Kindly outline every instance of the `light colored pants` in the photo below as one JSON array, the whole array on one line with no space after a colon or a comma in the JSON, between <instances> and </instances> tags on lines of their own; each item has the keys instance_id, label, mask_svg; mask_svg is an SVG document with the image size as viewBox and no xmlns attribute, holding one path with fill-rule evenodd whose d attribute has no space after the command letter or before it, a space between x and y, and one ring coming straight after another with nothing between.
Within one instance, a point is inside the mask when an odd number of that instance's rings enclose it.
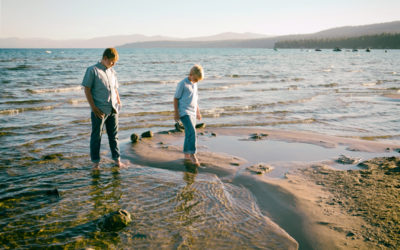
<instances>
[{"instance_id":1,"label":"light colored pants","mask_svg":"<svg viewBox=\"0 0 400 250\"><path fill-rule=\"evenodd\" d=\"M196 127L196 117L187 115L180 117L180 119L185 129L185 136L183 149L183 153L186 154L195 154L196 152L196 147L197 143L196 132L195 125Z\"/></svg>"}]
</instances>

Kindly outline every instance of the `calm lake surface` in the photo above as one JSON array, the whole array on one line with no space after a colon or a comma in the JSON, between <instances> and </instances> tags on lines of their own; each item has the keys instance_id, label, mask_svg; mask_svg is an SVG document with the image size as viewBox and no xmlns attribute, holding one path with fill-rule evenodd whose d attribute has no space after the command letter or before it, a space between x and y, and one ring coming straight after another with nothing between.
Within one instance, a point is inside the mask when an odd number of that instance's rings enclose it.
<instances>
[{"instance_id":1,"label":"calm lake surface","mask_svg":"<svg viewBox=\"0 0 400 250\"><path fill-rule=\"evenodd\" d=\"M86 69L100 59L103 49L21 49L0 49L0 165L0 243L13 248L34 247L101 247L174 248L183 247L206 248L232 248L285 248L287 239L279 236L279 231L271 220L260 212L252 195L247 189L222 182L216 175L193 173L189 171L178 172L139 166L118 171L112 167L106 135L103 135L102 153L105 160L101 172L92 172L89 159L90 111L80 84ZM400 93L400 50L374 50L370 52L336 52L330 51L247 49L119 49L120 59L115 67L120 84L119 90L123 106L120 118L120 145L125 149L130 146L129 138L132 133L139 134L150 129L154 132L173 129L173 97L177 83L186 76L192 65L196 63L203 65L206 77L199 85L199 104L207 127L255 127L310 131L337 136L356 137L400 143L400 100L392 97ZM135 223L116 233L103 232L97 228L96 221L106 214L119 208L125 209L133 214ZM60 197L47 193L55 188L59 189Z\"/></svg>"}]
</instances>

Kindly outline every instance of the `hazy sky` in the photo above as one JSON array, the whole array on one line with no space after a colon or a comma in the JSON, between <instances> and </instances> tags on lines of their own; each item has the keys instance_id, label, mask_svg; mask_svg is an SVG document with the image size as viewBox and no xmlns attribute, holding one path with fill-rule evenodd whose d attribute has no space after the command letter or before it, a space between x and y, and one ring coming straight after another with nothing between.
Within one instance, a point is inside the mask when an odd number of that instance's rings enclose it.
<instances>
[{"instance_id":1,"label":"hazy sky","mask_svg":"<svg viewBox=\"0 0 400 250\"><path fill-rule=\"evenodd\" d=\"M224 32L249 32L274 35L318 32L317 31L340 26L368 24L400 20L400 0L201 0L96 0L0 0L0 37L41 38L63 39L90 38L102 36L135 34L171 36L178 37L189 37L211 35Z\"/></svg>"}]
</instances>

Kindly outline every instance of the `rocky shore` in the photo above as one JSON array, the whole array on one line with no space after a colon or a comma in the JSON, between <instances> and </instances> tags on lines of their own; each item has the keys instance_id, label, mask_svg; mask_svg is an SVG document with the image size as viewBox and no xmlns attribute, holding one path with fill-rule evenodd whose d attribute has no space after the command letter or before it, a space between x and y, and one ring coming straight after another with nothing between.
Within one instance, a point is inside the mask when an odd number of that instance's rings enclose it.
<instances>
[{"instance_id":1,"label":"rocky shore","mask_svg":"<svg viewBox=\"0 0 400 250\"><path fill-rule=\"evenodd\" d=\"M383 248L396 249L400 244L400 157L387 157L383 158L375 158L358 164L362 169L358 170L338 171L323 165L303 169L298 172L304 178L311 181L329 193L329 196L318 201L321 207L326 206L337 209L348 216L361 218L363 222L360 226L353 225L349 228L345 229L337 224L321 222L319 223L334 230L343 232L350 241L360 240L375 248Z\"/></svg>"}]
</instances>

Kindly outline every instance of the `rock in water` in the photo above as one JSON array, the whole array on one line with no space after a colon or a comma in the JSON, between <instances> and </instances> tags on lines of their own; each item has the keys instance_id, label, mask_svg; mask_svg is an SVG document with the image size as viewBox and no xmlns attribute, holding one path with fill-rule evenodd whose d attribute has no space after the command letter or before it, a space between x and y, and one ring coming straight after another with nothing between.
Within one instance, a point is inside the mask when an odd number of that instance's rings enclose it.
<instances>
[{"instance_id":1,"label":"rock in water","mask_svg":"<svg viewBox=\"0 0 400 250\"><path fill-rule=\"evenodd\" d=\"M199 123L201 124L197 124L196 127L198 129L202 129L206 127L206 124L204 123Z\"/></svg>"},{"instance_id":2,"label":"rock in water","mask_svg":"<svg viewBox=\"0 0 400 250\"><path fill-rule=\"evenodd\" d=\"M48 190L47 189L46 194L50 196L54 196L59 198L60 196L60 194L57 188L55 188L51 190Z\"/></svg>"},{"instance_id":3,"label":"rock in water","mask_svg":"<svg viewBox=\"0 0 400 250\"><path fill-rule=\"evenodd\" d=\"M249 167L247 167L247 170L256 174L261 175L268 172L272 171L273 167L270 166L266 164L260 163Z\"/></svg>"},{"instance_id":4,"label":"rock in water","mask_svg":"<svg viewBox=\"0 0 400 250\"><path fill-rule=\"evenodd\" d=\"M359 162L361 160L356 158L351 158L344 155L340 155L340 157L335 161L341 164L355 164Z\"/></svg>"},{"instance_id":5,"label":"rock in water","mask_svg":"<svg viewBox=\"0 0 400 250\"><path fill-rule=\"evenodd\" d=\"M184 131L184 127L182 123L178 122L176 122L175 125L176 130L180 132Z\"/></svg>"},{"instance_id":6,"label":"rock in water","mask_svg":"<svg viewBox=\"0 0 400 250\"><path fill-rule=\"evenodd\" d=\"M153 136L153 135L152 131L147 131L143 133L142 133L141 137L142 135L142 138L152 138Z\"/></svg>"},{"instance_id":7,"label":"rock in water","mask_svg":"<svg viewBox=\"0 0 400 250\"><path fill-rule=\"evenodd\" d=\"M262 134L254 133L256 134L251 134L249 138L251 140L261 140L268 136L268 134L266 134L260 133Z\"/></svg>"},{"instance_id":8,"label":"rock in water","mask_svg":"<svg viewBox=\"0 0 400 250\"><path fill-rule=\"evenodd\" d=\"M134 143L138 142L139 138L139 136L137 134L133 133L130 138L132 143Z\"/></svg>"},{"instance_id":9,"label":"rock in water","mask_svg":"<svg viewBox=\"0 0 400 250\"><path fill-rule=\"evenodd\" d=\"M125 210L121 209L117 210L119 211L112 212L104 217L104 218L100 223L100 228L105 231L116 231L120 230L125 227L132 221L130 213Z\"/></svg>"}]
</instances>

